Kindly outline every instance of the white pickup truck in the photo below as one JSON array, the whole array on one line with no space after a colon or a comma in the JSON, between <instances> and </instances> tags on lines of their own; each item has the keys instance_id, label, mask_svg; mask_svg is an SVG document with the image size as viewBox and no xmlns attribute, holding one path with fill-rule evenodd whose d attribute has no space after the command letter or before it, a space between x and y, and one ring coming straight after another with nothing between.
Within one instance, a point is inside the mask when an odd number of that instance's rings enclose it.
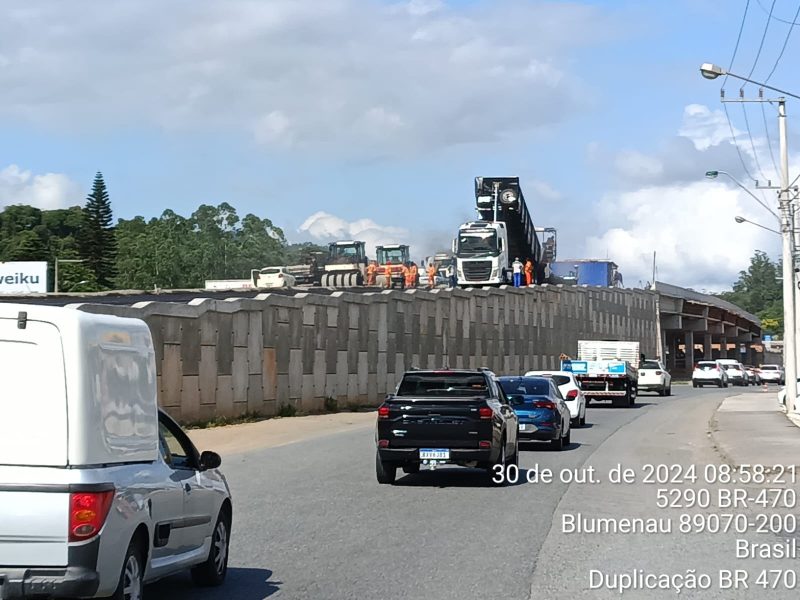
<instances>
[{"instance_id":1,"label":"white pickup truck","mask_svg":"<svg viewBox=\"0 0 800 600\"><path fill-rule=\"evenodd\" d=\"M230 492L224 476L218 471L220 456L210 451L200 454L180 427L158 408L155 354L148 326L142 320L91 314L77 309L0 303L0 379L3 383L0 419L0 598L100 597L139 600L145 583L190 567L198 584L219 585L226 576L232 512Z\"/></svg>"}]
</instances>

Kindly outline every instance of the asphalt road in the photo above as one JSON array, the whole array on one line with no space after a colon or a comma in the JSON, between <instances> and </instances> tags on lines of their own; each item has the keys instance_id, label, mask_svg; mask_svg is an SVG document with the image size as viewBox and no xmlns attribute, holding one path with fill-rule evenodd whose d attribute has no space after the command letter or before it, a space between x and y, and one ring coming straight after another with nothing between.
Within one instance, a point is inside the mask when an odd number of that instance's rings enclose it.
<instances>
[{"instance_id":1,"label":"asphalt road","mask_svg":"<svg viewBox=\"0 0 800 600\"><path fill-rule=\"evenodd\" d=\"M681 485L611 484L608 472L617 464L634 469L641 479L643 464L720 465L722 461L707 430L717 404L736 390L695 389L674 385L672 398L642 395L636 408L623 410L593 404L589 409L586 428L573 430L571 447L558 453L541 444L524 448L519 461L523 476L551 468L557 480L562 469L585 474L591 465L601 483L525 483L492 489L478 471L455 468L404 476L394 486L378 485L375 479L373 430L368 427L280 447L227 457L222 464L234 493L234 526L229 577L222 589L202 590L194 589L184 575L153 584L148 591L153 598L186 599L386 599L444 600L449 599L620 598L619 592L590 588L591 569L610 575L639 569L670 574L724 568L756 568L762 563L734 559L732 535L669 533L565 534L561 515L581 513L593 517L670 517L677 521L680 510L658 509L655 504L656 488ZM791 596L775 590L720 590L715 573L714 588L703 593L683 590L680 598L782 598ZM632 591L623 596L633 598L675 598L675 590Z\"/></svg>"}]
</instances>

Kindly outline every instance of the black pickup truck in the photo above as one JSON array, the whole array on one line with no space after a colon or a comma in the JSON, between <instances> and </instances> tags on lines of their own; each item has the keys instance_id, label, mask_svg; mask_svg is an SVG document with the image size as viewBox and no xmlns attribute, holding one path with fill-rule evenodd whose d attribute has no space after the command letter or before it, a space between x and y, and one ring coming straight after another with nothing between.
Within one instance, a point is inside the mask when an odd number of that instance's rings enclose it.
<instances>
[{"instance_id":1,"label":"black pickup truck","mask_svg":"<svg viewBox=\"0 0 800 600\"><path fill-rule=\"evenodd\" d=\"M417 370L406 372L397 388L396 393L388 396L379 408L376 429L376 473L379 484L395 482L397 468L402 468L405 473L417 473L422 465L431 468L444 464L450 464L487 469L491 481L495 479L495 465L516 465L518 460L518 420L494 374L486 369L473 370Z\"/></svg>"}]
</instances>

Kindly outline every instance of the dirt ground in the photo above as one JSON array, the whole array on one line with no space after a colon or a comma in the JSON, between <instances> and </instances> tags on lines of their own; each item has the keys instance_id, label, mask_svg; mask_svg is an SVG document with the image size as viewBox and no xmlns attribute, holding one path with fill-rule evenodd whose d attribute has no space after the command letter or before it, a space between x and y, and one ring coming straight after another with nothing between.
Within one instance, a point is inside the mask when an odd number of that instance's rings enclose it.
<instances>
[{"instance_id":1,"label":"dirt ground","mask_svg":"<svg viewBox=\"0 0 800 600\"><path fill-rule=\"evenodd\" d=\"M246 452L262 448L276 447L320 436L361 428L375 426L376 412L342 413L297 417L275 418L258 422L190 430L186 432L200 451L212 450L224 456Z\"/></svg>"}]
</instances>

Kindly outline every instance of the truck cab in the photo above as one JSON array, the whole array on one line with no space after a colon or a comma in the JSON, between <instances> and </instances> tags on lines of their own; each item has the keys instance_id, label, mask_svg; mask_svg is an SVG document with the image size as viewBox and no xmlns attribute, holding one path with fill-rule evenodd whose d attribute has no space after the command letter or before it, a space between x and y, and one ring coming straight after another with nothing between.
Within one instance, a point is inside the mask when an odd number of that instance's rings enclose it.
<instances>
[{"instance_id":1,"label":"truck cab","mask_svg":"<svg viewBox=\"0 0 800 600\"><path fill-rule=\"evenodd\" d=\"M453 252L456 258L458 284L462 286L485 285L500 285L509 282L509 272L510 258L508 254L508 235L505 222L474 221L463 224L459 229L458 236L453 242Z\"/></svg>"},{"instance_id":2,"label":"truck cab","mask_svg":"<svg viewBox=\"0 0 800 600\"><path fill-rule=\"evenodd\" d=\"M401 288L405 288L405 278L403 274L403 266L410 262L410 249L408 245L398 244L376 246L376 259L378 267L378 273L376 282L379 287L386 287L385 274L385 268L390 261L391 264L391 287L397 285Z\"/></svg>"}]
</instances>

